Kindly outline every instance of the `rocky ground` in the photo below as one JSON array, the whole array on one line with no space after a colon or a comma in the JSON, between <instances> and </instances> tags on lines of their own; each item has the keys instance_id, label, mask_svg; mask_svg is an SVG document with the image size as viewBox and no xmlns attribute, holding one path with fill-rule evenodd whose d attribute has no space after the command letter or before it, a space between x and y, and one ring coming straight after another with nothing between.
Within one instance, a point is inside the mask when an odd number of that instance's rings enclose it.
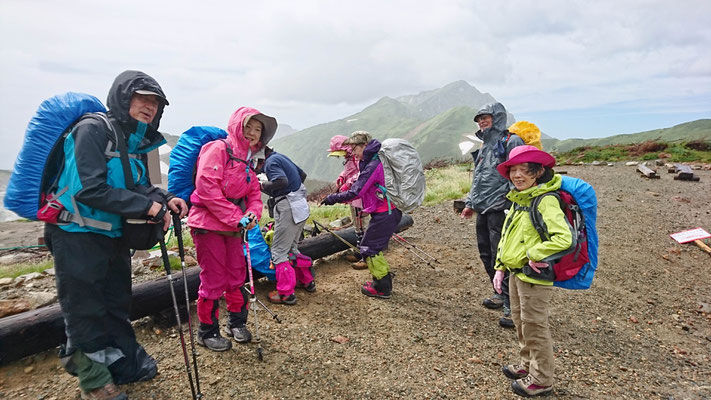
<instances>
[{"instance_id":1,"label":"rocky ground","mask_svg":"<svg viewBox=\"0 0 711 400\"><path fill-rule=\"evenodd\" d=\"M258 312L265 361L257 361L256 344L236 345L227 353L214 353L198 347L199 382L205 399L318 399L325 398L502 399L515 398L499 368L518 359L515 332L498 327L500 312L483 309L480 301L492 291L477 255L473 220L460 220L448 203L415 211L415 225L402 235L441 261L434 270L394 243L386 254L396 275L392 300L369 299L359 293L360 284L367 279L367 271L355 271L339 254L317 262L317 293L296 292L299 300L296 306L273 306L284 322L278 325L264 312ZM570 399L711 399L711 283L708 278L711 256L692 244L679 245L668 234L696 227L711 229L711 170L695 171L701 182L674 181L671 174L652 180L641 177L632 166L558 167L591 183L597 191L599 203L600 266L592 288L586 291L555 290L550 320L556 355L556 397ZM123 387L132 399L189 399L190 395L177 329L150 317L134 323L140 341L159 362L160 373L153 381ZM0 367L0 398L55 399L76 399L79 395L75 379L63 372L52 350ZM15 296L23 284L13 283L0 287L0 299ZM52 286L52 276L32 280L35 291ZM258 285L258 295L264 300L273 283L263 282ZM158 273L146 270L136 276L142 279ZM0 234L0 243L9 243Z\"/></svg>"}]
</instances>

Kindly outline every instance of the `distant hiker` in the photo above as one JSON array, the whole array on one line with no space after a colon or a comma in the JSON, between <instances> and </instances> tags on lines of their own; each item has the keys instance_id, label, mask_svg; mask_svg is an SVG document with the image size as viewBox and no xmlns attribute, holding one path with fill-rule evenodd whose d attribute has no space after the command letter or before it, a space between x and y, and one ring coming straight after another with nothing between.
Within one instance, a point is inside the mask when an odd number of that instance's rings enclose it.
<instances>
[{"instance_id":1,"label":"distant hiker","mask_svg":"<svg viewBox=\"0 0 711 400\"><path fill-rule=\"evenodd\" d=\"M366 261L369 271L373 277L373 281L365 282L360 291L367 296L387 299L391 297L392 285L392 276L389 270L389 265L381 252L387 248L389 240L397 228L403 213L393 206L390 212L388 202L379 186L385 186L385 179L383 166L377 155L381 145L379 141L371 138L370 133L363 131L356 131L343 144L351 146L354 157L359 161L359 177L347 191L329 195L323 200L322 204L329 205L348 202L357 197L363 200L363 211L370 214L370 221L364 233L359 249L362 256Z\"/></svg>"},{"instance_id":2,"label":"distant hiker","mask_svg":"<svg viewBox=\"0 0 711 400\"><path fill-rule=\"evenodd\" d=\"M301 237L305 223L311 213L306 198L306 189L303 183L307 174L285 155L278 153L267 147L264 154L266 158L264 162L263 171L268 180L261 183L261 190L269 196L268 204L270 215L274 217L273 237L271 243L271 258L274 266L277 283L275 291L269 293L268 301L278 304L294 305L297 301L294 291L297 283L307 291L313 293L317 288L310 269L312 264L310 258L301 254L298 249L298 243Z\"/></svg>"},{"instance_id":3,"label":"distant hiker","mask_svg":"<svg viewBox=\"0 0 711 400\"><path fill-rule=\"evenodd\" d=\"M358 167L358 161L353 157L351 146L343 144L349 137L341 135L336 135L331 138L329 146L329 157L344 157L343 161L344 169L339 175L336 181L338 188L338 192L343 192L348 190L356 180L359 172ZM350 207L351 215L358 245L362 239L364 230L364 223L367 216L363 213L362 200L358 196L348 203ZM362 258L359 253L349 254L349 261L353 261L352 267L355 269L367 269L367 264Z\"/></svg>"},{"instance_id":4,"label":"distant hiker","mask_svg":"<svg viewBox=\"0 0 711 400\"><path fill-rule=\"evenodd\" d=\"M126 394L119 391L116 385L152 379L157 373L156 362L137 341L129 316L132 294L130 249L122 236L122 220L126 218L149 219L167 229L171 221L169 210L181 216L187 213L187 203L167 192L151 185L147 164L147 153L166 142L157 129L167 100L159 84L151 77L139 71L125 71L116 77L107 97L108 121L97 118L85 118L75 125L64 141L63 152L64 164L57 183L73 201L63 205L67 210L93 220L90 224L67 223L59 225L46 223L44 235L46 243L54 258L58 296L68 342L60 348L60 361L69 373L78 377L82 399L127 399ZM134 190L126 190L124 171L120 159L121 147L129 153Z\"/></svg>"},{"instance_id":5,"label":"distant hiker","mask_svg":"<svg viewBox=\"0 0 711 400\"><path fill-rule=\"evenodd\" d=\"M566 218L556 197L551 195L542 198L537 208L547 229L544 236L550 239L544 242L531 221L529 209L535 197L560 189L563 178L554 172L555 159L549 154L530 145L525 145L512 149L508 160L497 167L498 173L511 181L514 187L506 196L513 202L506 217L497 253L493 283L495 290L501 294L506 271L510 271L509 284L512 316L515 324L520 350L520 360L518 364L503 366L503 373L513 381L511 385L514 392L522 396L540 395L550 393L554 382L554 360L553 343L549 327L549 308L555 275L549 262L554 255L570 248L573 236L573 229Z\"/></svg>"},{"instance_id":6,"label":"distant hiker","mask_svg":"<svg viewBox=\"0 0 711 400\"><path fill-rule=\"evenodd\" d=\"M475 168L471 189L466 199L465 207L461 214L461 218L469 218L477 211L476 228L477 242L481 260L491 281L494 276L494 264L496 252L505 216L504 212L510 205L510 201L505 197L510 188L509 182L497 172L496 167L507 159L508 155L513 148L524 144L521 138L516 135L511 135L506 129L507 112L501 103L494 103L483 106L477 113L474 118L480 129L475 136L484 141L474 160ZM503 327L513 328L513 322L511 318L508 285L505 281L502 292L498 293L494 292L492 297L484 300L482 304L486 307L492 309L503 308L503 316L498 323Z\"/></svg>"},{"instance_id":7,"label":"distant hiker","mask_svg":"<svg viewBox=\"0 0 711 400\"><path fill-rule=\"evenodd\" d=\"M274 134L277 126L276 120L252 108L240 107L230 117L227 128L228 136L223 140L214 140L202 146L198 157L194 190L190 197L191 205L188 221L196 250L197 260L201 268L197 305L198 318L200 322L198 333L198 343L214 351L225 351L231 349L231 342L220 335L219 322L219 300L224 293L229 319L225 332L239 343L248 343L251 339L251 334L246 326L248 312L247 305L248 293L244 287L247 271L242 242L242 229L250 229L258 223L263 208L258 180L252 166L252 155L261 149ZM246 228L239 223L246 216L250 221Z\"/></svg>"}]
</instances>

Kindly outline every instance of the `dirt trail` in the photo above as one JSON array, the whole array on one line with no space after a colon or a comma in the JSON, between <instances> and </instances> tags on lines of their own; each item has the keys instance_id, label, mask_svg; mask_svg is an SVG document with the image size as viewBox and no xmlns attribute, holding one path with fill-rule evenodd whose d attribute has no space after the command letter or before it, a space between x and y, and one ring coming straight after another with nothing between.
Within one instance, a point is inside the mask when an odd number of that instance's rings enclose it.
<instances>
[{"instance_id":1,"label":"dirt trail","mask_svg":"<svg viewBox=\"0 0 711 400\"><path fill-rule=\"evenodd\" d=\"M201 385L206 399L323 399L383 399L396 398L501 399L514 398L500 365L518 360L515 332L498 327L499 312L484 309L479 303L491 288L477 256L473 220L460 220L448 203L415 211L415 224L403 236L443 261L434 271L396 244L386 253L395 274L393 299L386 301L367 298L359 293L359 286L367 277L367 271L355 271L338 255L316 263L318 291L314 294L298 291L298 305L273 307L285 323L276 325L263 311L259 314L265 362L256 361L255 345L237 345L227 353L215 353L198 348ZM711 171L696 171L702 182L681 182L664 173L659 180L642 179L632 166L598 167L560 167L594 185L599 203L600 266L592 288L583 292L555 290L550 320L555 344L557 382L554 395L567 399L711 399L711 283L708 278L711 257L693 245L678 245L668 234L695 227L711 228ZM176 329L147 318L136 323L139 340L159 362L160 374L152 381L123 387L132 399L189 399L190 394ZM0 368L0 398L78 399L77 381L62 371L55 356L49 351ZM274 284L262 282L257 289L262 300ZM349 340L341 345L333 340L340 335Z\"/></svg>"}]
</instances>

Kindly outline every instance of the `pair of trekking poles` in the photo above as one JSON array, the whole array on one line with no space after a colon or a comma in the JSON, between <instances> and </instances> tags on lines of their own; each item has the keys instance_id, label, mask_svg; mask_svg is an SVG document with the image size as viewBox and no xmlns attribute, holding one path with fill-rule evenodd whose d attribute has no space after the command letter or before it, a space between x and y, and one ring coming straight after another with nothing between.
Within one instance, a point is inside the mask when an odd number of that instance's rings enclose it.
<instances>
[{"instance_id":1,"label":"pair of trekking poles","mask_svg":"<svg viewBox=\"0 0 711 400\"><path fill-rule=\"evenodd\" d=\"M190 310L190 303L188 291L185 258L185 252L182 234L182 224L179 215L173 213L173 229L177 239L180 257L185 299L192 356L192 361L195 377L194 382L192 374L187 348L183 332L179 309L174 287L174 283L164 236L159 240L163 262L170 288L184 360L189 381L192 397L195 400L203 398L200 386L197 362L197 354ZM256 298L248 240L246 227L250 222L246 218L239 222L243 227L243 240L246 250L246 257L249 275L250 295L250 307L254 312L255 340L257 344L257 355L260 361L263 361L263 351L260 337L255 302L265 309L278 323L282 323L277 314L273 313L262 301Z\"/></svg>"},{"instance_id":2,"label":"pair of trekking poles","mask_svg":"<svg viewBox=\"0 0 711 400\"><path fill-rule=\"evenodd\" d=\"M418 258L434 269L433 262L437 264L441 264L439 260L429 254L416 245L408 241L404 238L396 233L393 233L391 239L405 248ZM325 230L331 234L352 249L359 252L359 249L354 245L322 224L315 220L312 220L316 229L320 228ZM430 260L425 259L422 255L427 256Z\"/></svg>"}]
</instances>

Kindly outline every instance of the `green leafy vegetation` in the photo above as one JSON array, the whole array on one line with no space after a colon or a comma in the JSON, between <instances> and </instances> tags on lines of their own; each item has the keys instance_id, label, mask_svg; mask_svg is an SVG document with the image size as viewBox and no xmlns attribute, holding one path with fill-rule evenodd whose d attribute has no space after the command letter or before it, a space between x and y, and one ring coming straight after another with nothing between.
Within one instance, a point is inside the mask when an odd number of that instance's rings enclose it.
<instances>
[{"instance_id":1,"label":"green leafy vegetation","mask_svg":"<svg viewBox=\"0 0 711 400\"><path fill-rule=\"evenodd\" d=\"M669 162L711 162L711 142L698 141L673 143L657 141L648 141L640 143L597 146L588 146L578 147L570 151L555 154L560 164L568 163L600 161L609 161L607 162L663 159Z\"/></svg>"},{"instance_id":2,"label":"green leafy vegetation","mask_svg":"<svg viewBox=\"0 0 711 400\"><path fill-rule=\"evenodd\" d=\"M331 221L333 221L351 215L349 206L345 204L338 204L330 206L318 206L310 205L311 214L306 224L313 224L313 220L315 219L319 222L326 224Z\"/></svg>"},{"instance_id":3,"label":"green leafy vegetation","mask_svg":"<svg viewBox=\"0 0 711 400\"><path fill-rule=\"evenodd\" d=\"M0 266L0 278L6 278L8 277L13 278L35 272L42 272L48 269L53 267L53 260L47 260L39 263L22 263L18 264L4 265Z\"/></svg>"},{"instance_id":4,"label":"green leafy vegetation","mask_svg":"<svg viewBox=\"0 0 711 400\"><path fill-rule=\"evenodd\" d=\"M468 193L471 185L471 172L470 174L471 163L451 165L446 167L427 170L425 174L427 184L427 188L423 205L427 206L441 203L448 200L460 199Z\"/></svg>"}]
</instances>

